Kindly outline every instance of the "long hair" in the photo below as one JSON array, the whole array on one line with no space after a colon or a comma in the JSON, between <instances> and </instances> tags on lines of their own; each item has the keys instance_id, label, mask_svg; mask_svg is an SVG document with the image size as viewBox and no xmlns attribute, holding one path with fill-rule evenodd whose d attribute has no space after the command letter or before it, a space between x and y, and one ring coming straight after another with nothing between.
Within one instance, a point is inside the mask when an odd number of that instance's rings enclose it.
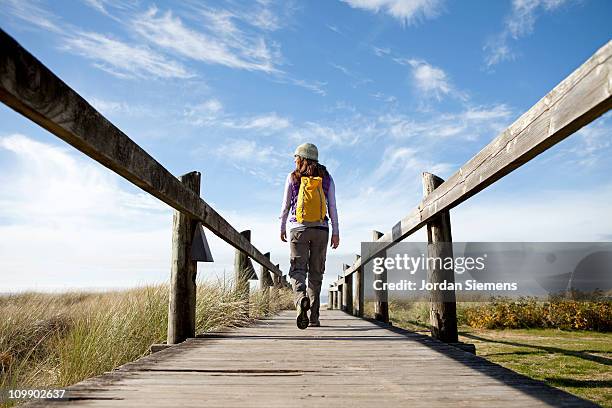
<instances>
[{"instance_id":1,"label":"long hair","mask_svg":"<svg viewBox=\"0 0 612 408\"><path fill-rule=\"evenodd\" d=\"M303 158L298 155L296 164L296 168L291 174L291 179L293 183L299 183L302 176L311 177L324 177L328 175L326 167L316 161L308 159Z\"/></svg>"}]
</instances>

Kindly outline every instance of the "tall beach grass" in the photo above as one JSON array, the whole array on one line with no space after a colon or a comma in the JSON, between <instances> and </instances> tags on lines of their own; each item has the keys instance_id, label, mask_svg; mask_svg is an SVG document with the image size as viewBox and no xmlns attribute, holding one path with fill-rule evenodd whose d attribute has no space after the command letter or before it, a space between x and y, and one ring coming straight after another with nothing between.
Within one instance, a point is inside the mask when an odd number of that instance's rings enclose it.
<instances>
[{"instance_id":1,"label":"tall beach grass","mask_svg":"<svg viewBox=\"0 0 612 408\"><path fill-rule=\"evenodd\" d=\"M167 329L168 297L169 289L167 283L125 290L98 293L76 292L53 294L32 292L0 296L0 389L58 388L64 387L89 377L97 375L147 354L151 344L165 342ZM210 332L226 327L240 326L283 309L292 308L291 293L285 289L278 289L273 296L260 291L253 291L250 296L248 318L244 312L247 305L234 290L233 286L224 282L197 282L196 333Z\"/></svg>"}]
</instances>

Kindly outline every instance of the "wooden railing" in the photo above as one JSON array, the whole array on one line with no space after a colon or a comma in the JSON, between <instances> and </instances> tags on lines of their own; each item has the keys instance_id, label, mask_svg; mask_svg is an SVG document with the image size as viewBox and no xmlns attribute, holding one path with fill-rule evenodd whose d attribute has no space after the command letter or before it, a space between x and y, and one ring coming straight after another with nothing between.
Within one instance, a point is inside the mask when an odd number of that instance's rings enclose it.
<instances>
[{"instance_id":1,"label":"wooden railing","mask_svg":"<svg viewBox=\"0 0 612 408\"><path fill-rule=\"evenodd\" d=\"M236 249L235 273L238 288L242 289L248 302L248 286L244 282L253 276L254 272L249 257L262 266L262 285L286 285L286 279L277 265L273 264L268 253L264 255L250 242L250 231L239 232L200 197L200 173L192 172L177 178L101 114L5 32L0 29L0 100L5 104L87 155L175 209L173 224L171 280L167 344L175 344L195 335L195 281L197 264L190 253L194 235L202 225Z\"/></svg>"},{"instance_id":2,"label":"wooden railing","mask_svg":"<svg viewBox=\"0 0 612 408\"><path fill-rule=\"evenodd\" d=\"M439 244L452 242L449 210L456 206L593 121L612 108L612 41L610 41L486 146L445 181L429 173L423 173L424 198L419 205L384 234L374 231L370 252L358 256L352 266L345 265L339 278L329 287L329 308L344 310L363 317L364 299L364 281L363 266L375 257L383 255L386 250L423 227L428 227L428 256L452 256L452 246ZM442 300L432 292L430 323L433 336L447 342L457 342L457 329L455 303ZM375 290L375 318L386 323L390 320L386 292ZM428 274L433 283L454 278L453 271L432 270ZM384 280L386 276L383 272L377 279Z\"/></svg>"}]
</instances>

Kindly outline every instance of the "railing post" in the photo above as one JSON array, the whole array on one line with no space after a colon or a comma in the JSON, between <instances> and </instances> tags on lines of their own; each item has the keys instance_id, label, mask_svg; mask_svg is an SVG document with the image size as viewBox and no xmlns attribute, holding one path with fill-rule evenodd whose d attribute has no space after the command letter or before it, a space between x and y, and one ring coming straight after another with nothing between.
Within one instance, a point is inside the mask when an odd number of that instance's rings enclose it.
<instances>
[{"instance_id":1,"label":"railing post","mask_svg":"<svg viewBox=\"0 0 612 408\"><path fill-rule=\"evenodd\" d=\"M340 284L336 287L338 287L337 308L337 309L342 310L343 310L343 300L344 284Z\"/></svg>"},{"instance_id":2,"label":"railing post","mask_svg":"<svg viewBox=\"0 0 612 408\"><path fill-rule=\"evenodd\" d=\"M336 310L337 309L339 309L339 290L337 284L334 292L333 293L333 301L332 308Z\"/></svg>"},{"instance_id":3,"label":"railing post","mask_svg":"<svg viewBox=\"0 0 612 408\"><path fill-rule=\"evenodd\" d=\"M363 317L364 301L364 277L363 268L360 268L353 274L354 278L355 294L353 304L353 314L359 317ZM356 254L356 261L360 260L360 255Z\"/></svg>"},{"instance_id":4,"label":"railing post","mask_svg":"<svg viewBox=\"0 0 612 408\"><path fill-rule=\"evenodd\" d=\"M344 277L345 285L344 283L343 305L343 309L346 313L351 314L353 313L353 284L352 286L353 278L353 274ZM345 271L350 268L350 265L344 264L342 269Z\"/></svg>"},{"instance_id":5,"label":"railing post","mask_svg":"<svg viewBox=\"0 0 612 408\"><path fill-rule=\"evenodd\" d=\"M244 308L243 314L248 317L249 311L249 294L250 290L249 283L249 276L254 271L250 271L251 264L247 255L243 252L237 249L235 251L234 269L235 271L235 279L236 291L240 300L243 300ZM239 233L249 241L251 240L251 230L246 230Z\"/></svg>"},{"instance_id":6,"label":"railing post","mask_svg":"<svg viewBox=\"0 0 612 408\"><path fill-rule=\"evenodd\" d=\"M455 292L451 291L431 290L430 295L431 300L430 317L431 333L433 337L448 343L454 343L458 342L456 307ZM446 210L427 223L428 246L428 257L445 259L453 256L450 213ZM454 269L443 269L438 262L434 262L433 268L428 271L428 279L430 283L454 282ZM444 180L430 173L424 172L422 176L424 197L433 192Z\"/></svg>"},{"instance_id":7,"label":"railing post","mask_svg":"<svg viewBox=\"0 0 612 408\"><path fill-rule=\"evenodd\" d=\"M197 271L197 262L191 260L191 245L197 223L197 221L187 215L175 210L173 216L172 239L172 257L168 315L167 344L176 344L195 336L196 277ZM199 195L200 191L201 174L197 172L191 172L179 177L183 185Z\"/></svg>"},{"instance_id":8,"label":"railing post","mask_svg":"<svg viewBox=\"0 0 612 408\"><path fill-rule=\"evenodd\" d=\"M375 290L374 318L379 321L386 323L389 323L388 291L385 285L385 289L381 290ZM375 279L380 280L382 284L387 283L387 273L386 268L383 273L379 275L375 276ZM373 230L372 235L372 241L374 242L384 235L383 233L375 230Z\"/></svg>"},{"instance_id":9,"label":"railing post","mask_svg":"<svg viewBox=\"0 0 612 408\"><path fill-rule=\"evenodd\" d=\"M280 278L279 276L275 274L271 274L271 283L270 294L270 298L275 298L277 297L280 286ZM276 264L277 268L278 269L280 265Z\"/></svg>"},{"instance_id":10,"label":"railing post","mask_svg":"<svg viewBox=\"0 0 612 408\"><path fill-rule=\"evenodd\" d=\"M263 293L264 298L266 306L266 309L269 313L270 309L271 289L270 289L273 285L272 276L271 278L270 272L263 264L260 268L260 280L259 278L260 289ZM270 252L263 254L266 258L270 259Z\"/></svg>"}]
</instances>

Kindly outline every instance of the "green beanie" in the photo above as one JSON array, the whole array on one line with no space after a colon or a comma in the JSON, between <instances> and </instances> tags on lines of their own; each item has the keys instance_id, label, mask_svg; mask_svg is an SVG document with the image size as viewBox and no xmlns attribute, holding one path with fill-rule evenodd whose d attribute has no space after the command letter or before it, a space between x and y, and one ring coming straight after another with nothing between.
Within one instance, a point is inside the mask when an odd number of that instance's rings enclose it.
<instances>
[{"instance_id":1,"label":"green beanie","mask_svg":"<svg viewBox=\"0 0 612 408\"><path fill-rule=\"evenodd\" d=\"M318 161L318 149L314 144L310 143L303 143L297 147L295 151L294 156L296 155L301 157L307 159Z\"/></svg>"}]
</instances>

